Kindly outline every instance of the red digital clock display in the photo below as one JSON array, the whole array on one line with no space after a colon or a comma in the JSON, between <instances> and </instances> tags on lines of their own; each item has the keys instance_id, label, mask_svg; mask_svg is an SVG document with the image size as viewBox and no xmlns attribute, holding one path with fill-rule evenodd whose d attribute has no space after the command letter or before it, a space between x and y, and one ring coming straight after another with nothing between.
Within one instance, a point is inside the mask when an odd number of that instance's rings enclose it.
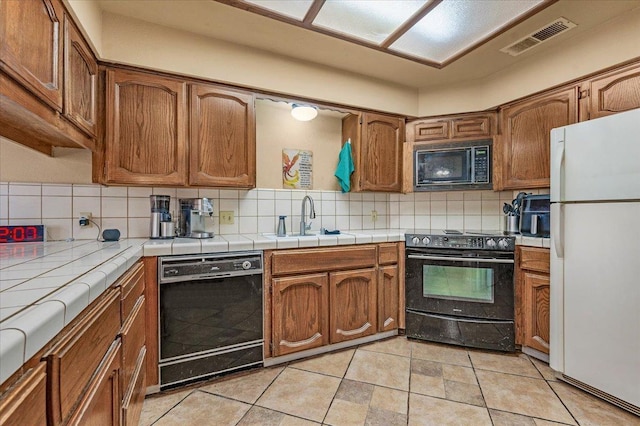
<instances>
[{"instance_id":1,"label":"red digital clock display","mask_svg":"<svg viewBox=\"0 0 640 426\"><path fill-rule=\"evenodd\" d=\"M44 241L44 225L27 225L25 226L19 225L17 226L0 226L0 244L5 243L39 242Z\"/></svg>"}]
</instances>

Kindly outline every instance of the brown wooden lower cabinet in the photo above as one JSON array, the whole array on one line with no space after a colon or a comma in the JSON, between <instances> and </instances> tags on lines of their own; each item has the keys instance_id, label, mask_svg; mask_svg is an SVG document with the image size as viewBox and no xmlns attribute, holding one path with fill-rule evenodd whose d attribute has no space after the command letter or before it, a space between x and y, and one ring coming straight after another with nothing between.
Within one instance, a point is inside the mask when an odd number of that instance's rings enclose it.
<instances>
[{"instance_id":1,"label":"brown wooden lower cabinet","mask_svg":"<svg viewBox=\"0 0 640 426\"><path fill-rule=\"evenodd\" d=\"M397 329L399 325L399 306L400 294L398 275L400 260L400 243L382 243L339 247L281 250L265 253L265 284L267 291L265 311L266 321L265 341L270 344L266 350L266 358L280 356L373 335L379 332Z\"/></svg>"},{"instance_id":2,"label":"brown wooden lower cabinet","mask_svg":"<svg viewBox=\"0 0 640 426\"><path fill-rule=\"evenodd\" d=\"M378 332L387 331L395 329L399 327L398 321L399 315L399 300L400 296L399 289L399 269L398 265L379 266L377 283L378 285Z\"/></svg>"},{"instance_id":3,"label":"brown wooden lower cabinet","mask_svg":"<svg viewBox=\"0 0 640 426\"><path fill-rule=\"evenodd\" d=\"M46 425L46 363L42 362L25 374L15 386L7 392L0 401L0 425L6 426L31 425Z\"/></svg>"},{"instance_id":4,"label":"brown wooden lower cabinet","mask_svg":"<svg viewBox=\"0 0 640 426\"><path fill-rule=\"evenodd\" d=\"M121 403L120 374L122 363L122 358L121 351L122 347L120 339L116 339L113 343L84 395L69 422L68 425L115 426L121 424Z\"/></svg>"},{"instance_id":5,"label":"brown wooden lower cabinet","mask_svg":"<svg viewBox=\"0 0 640 426\"><path fill-rule=\"evenodd\" d=\"M122 419L123 426L134 426L138 424L140 417L145 396L146 384L146 348L142 347L138 359L135 365L135 369L132 377L131 384L128 389L124 389L124 393L122 405Z\"/></svg>"},{"instance_id":6,"label":"brown wooden lower cabinet","mask_svg":"<svg viewBox=\"0 0 640 426\"><path fill-rule=\"evenodd\" d=\"M142 262L138 262L77 317L38 354L25 365L37 365L7 387L0 399L0 425L105 425L116 426L122 424L134 425L138 423L146 390L145 297L143 293L144 273ZM122 318L122 307L128 314Z\"/></svg>"},{"instance_id":7,"label":"brown wooden lower cabinet","mask_svg":"<svg viewBox=\"0 0 640 426\"><path fill-rule=\"evenodd\" d=\"M315 348L329 343L329 291L327 274L311 274L301 276L282 278L274 278L272 282L273 348L273 355L278 356L302 350Z\"/></svg>"},{"instance_id":8,"label":"brown wooden lower cabinet","mask_svg":"<svg viewBox=\"0 0 640 426\"><path fill-rule=\"evenodd\" d=\"M376 268L370 268L362 270L335 272L329 273L330 289L330 323L331 329L330 338L331 344L375 334L377 330L377 299Z\"/></svg>"},{"instance_id":9,"label":"brown wooden lower cabinet","mask_svg":"<svg viewBox=\"0 0 640 426\"><path fill-rule=\"evenodd\" d=\"M516 304L520 309L516 313L517 329L516 333L517 343L525 347L531 348L543 354L549 354L550 318L550 280L549 276L550 258L549 249L523 246L519 246L517 250L516 291L518 300Z\"/></svg>"}]
</instances>

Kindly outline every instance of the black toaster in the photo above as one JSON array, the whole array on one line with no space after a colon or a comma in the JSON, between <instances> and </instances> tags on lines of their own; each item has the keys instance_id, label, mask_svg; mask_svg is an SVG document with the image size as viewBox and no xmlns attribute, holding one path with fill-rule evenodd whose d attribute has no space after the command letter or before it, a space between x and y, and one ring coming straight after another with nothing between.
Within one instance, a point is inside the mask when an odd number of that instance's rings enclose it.
<instances>
[{"instance_id":1,"label":"black toaster","mask_svg":"<svg viewBox=\"0 0 640 426\"><path fill-rule=\"evenodd\" d=\"M524 196L520 210L520 232L523 236L546 237L550 237L550 196L546 194L544 195L528 195Z\"/></svg>"}]
</instances>

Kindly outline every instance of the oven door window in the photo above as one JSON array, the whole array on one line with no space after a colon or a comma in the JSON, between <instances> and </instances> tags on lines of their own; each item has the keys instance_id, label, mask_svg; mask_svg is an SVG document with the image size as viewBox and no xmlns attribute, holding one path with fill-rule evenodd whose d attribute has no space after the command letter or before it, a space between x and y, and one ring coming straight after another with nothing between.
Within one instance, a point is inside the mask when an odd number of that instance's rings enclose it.
<instances>
[{"instance_id":1,"label":"oven door window","mask_svg":"<svg viewBox=\"0 0 640 426\"><path fill-rule=\"evenodd\" d=\"M478 267L474 268L457 266L423 265L423 296L442 299L469 301L488 303L494 303L493 269L489 268Z\"/></svg>"}]
</instances>

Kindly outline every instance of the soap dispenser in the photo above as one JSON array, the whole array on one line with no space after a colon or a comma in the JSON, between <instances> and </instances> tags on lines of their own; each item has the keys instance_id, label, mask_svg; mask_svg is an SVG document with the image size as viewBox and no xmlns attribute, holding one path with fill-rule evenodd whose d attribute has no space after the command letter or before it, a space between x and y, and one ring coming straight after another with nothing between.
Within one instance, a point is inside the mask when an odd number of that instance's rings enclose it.
<instances>
[{"instance_id":1,"label":"soap dispenser","mask_svg":"<svg viewBox=\"0 0 640 426\"><path fill-rule=\"evenodd\" d=\"M279 215L279 220L277 230L277 236L280 237L285 237L286 235L286 224L285 222L286 216L281 215L280 217Z\"/></svg>"}]
</instances>

